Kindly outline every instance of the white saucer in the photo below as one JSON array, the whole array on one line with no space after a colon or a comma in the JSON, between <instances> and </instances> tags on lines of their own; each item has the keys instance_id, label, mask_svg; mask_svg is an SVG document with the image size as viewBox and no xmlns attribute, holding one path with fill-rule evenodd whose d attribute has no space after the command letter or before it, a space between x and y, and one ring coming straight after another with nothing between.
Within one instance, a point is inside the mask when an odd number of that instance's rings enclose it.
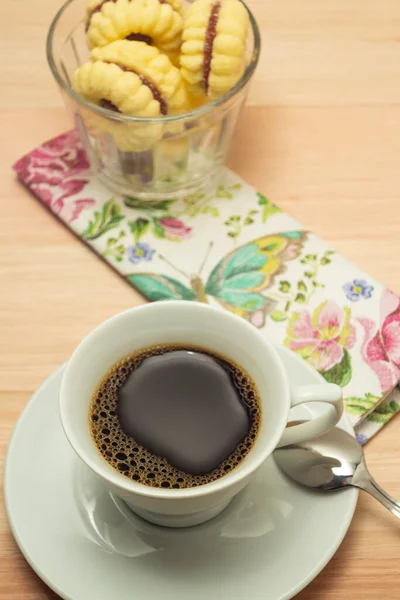
<instances>
[{"instance_id":1,"label":"white saucer","mask_svg":"<svg viewBox=\"0 0 400 600\"><path fill-rule=\"evenodd\" d=\"M291 598L308 584L322 570L339 546L350 525L357 501L357 491L353 489L329 495L311 492L288 481L278 470L272 458L259 472L256 478L219 517L202 526L181 530L170 530L151 525L132 514L122 503L111 497L98 479L81 464L64 437L58 414L58 394L62 372L61 368L38 389L25 409L15 429L7 454L4 486L7 511L14 536L27 561L46 584L66 600L212 600L248 598L255 600L282 600ZM293 382L297 384L319 383L321 377L298 358L283 349L278 349ZM310 414L303 408L294 413L295 418L303 418ZM347 419L343 418L340 426L351 432Z\"/></svg>"}]
</instances>

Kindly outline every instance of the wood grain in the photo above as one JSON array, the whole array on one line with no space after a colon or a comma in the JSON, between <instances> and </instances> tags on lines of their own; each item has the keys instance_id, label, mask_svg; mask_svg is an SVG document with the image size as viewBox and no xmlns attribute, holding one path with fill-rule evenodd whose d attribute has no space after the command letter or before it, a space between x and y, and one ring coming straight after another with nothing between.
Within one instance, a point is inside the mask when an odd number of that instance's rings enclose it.
<instances>
[{"instance_id":1,"label":"wood grain","mask_svg":"<svg viewBox=\"0 0 400 600\"><path fill-rule=\"evenodd\" d=\"M263 38L263 54L231 156L230 165L243 177L267 193L274 201L383 283L400 293L400 204L399 166L400 148L400 3L396 0L279 0L250 0L250 4L260 24ZM0 451L3 458L12 429L34 389L61 363L66 360L80 339L94 326L116 312L144 301L46 212L15 179L10 165L31 147L71 126L45 61L44 45L47 28L58 5L54 0L15 0L0 3L0 20L4 25L0 39L1 56L10 56L1 62L0 127L1 220L0 225ZM400 523L366 495L361 495L355 518L341 549L320 576L297 597L302 600L330 600L350 597L354 600L374 600L384 593L387 600L400 599ZM42 584L20 554L10 532L3 509L0 513L0 600L53 600L57 597ZM399 461L400 457L399 418L395 418L367 447L368 463L380 484L400 498Z\"/></svg>"}]
</instances>

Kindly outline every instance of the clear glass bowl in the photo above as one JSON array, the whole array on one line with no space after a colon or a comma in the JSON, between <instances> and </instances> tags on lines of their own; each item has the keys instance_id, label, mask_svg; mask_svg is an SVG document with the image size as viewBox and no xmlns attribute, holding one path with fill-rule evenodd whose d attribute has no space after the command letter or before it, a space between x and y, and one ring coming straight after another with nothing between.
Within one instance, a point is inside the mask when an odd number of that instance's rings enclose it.
<instances>
[{"instance_id":1,"label":"clear glass bowl","mask_svg":"<svg viewBox=\"0 0 400 600\"><path fill-rule=\"evenodd\" d=\"M126 116L91 103L74 92L71 86L71 77L76 69L89 59L84 22L87 0L68 0L58 12L51 25L47 40L47 57L52 72L61 89L67 106L72 113L93 171L112 190L122 194L148 199L180 197L200 188L208 189L217 180L226 159L234 134L240 111L245 101L250 81L257 65L260 51L260 35L255 19L249 11L251 25L247 51L247 67L241 80L224 96L192 111L175 116L166 116L149 119Z\"/></svg>"}]
</instances>

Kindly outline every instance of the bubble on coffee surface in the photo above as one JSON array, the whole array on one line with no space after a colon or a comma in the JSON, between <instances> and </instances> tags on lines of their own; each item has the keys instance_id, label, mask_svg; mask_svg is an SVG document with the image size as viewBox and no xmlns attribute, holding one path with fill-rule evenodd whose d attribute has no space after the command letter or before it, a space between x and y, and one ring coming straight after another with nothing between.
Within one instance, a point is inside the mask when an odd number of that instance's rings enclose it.
<instances>
[{"instance_id":1,"label":"bubble on coffee surface","mask_svg":"<svg viewBox=\"0 0 400 600\"><path fill-rule=\"evenodd\" d=\"M261 420L261 406L257 389L248 374L240 367L222 356L199 347L173 344L150 347L130 355L120 360L105 376L93 396L89 416L91 434L97 448L105 460L118 472L127 478L150 487L175 489L196 487L218 480L239 465L250 452L256 440ZM121 429L117 413L118 391L132 372L137 369L144 359L178 350L184 350L200 352L220 361L230 374L243 402L247 408L250 418L250 425L246 436L236 447L232 454L222 461L217 468L207 474L195 475L186 473L171 465L165 458L157 456L138 443Z\"/></svg>"}]
</instances>

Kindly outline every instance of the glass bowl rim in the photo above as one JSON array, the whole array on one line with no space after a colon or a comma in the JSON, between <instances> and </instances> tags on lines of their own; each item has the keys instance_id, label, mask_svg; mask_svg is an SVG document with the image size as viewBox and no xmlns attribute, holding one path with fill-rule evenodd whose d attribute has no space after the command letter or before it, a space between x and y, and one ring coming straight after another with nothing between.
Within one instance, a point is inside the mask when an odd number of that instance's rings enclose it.
<instances>
[{"instance_id":1,"label":"glass bowl rim","mask_svg":"<svg viewBox=\"0 0 400 600\"><path fill-rule=\"evenodd\" d=\"M202 106L186 112L175 115L163 116L150 118L140 117L136 117L117 113L108 109L101 107L87 100L75 92L62 76L56 64L53 53L53 43L57 26L63 15L68 8L75 0L67 0L57 12L50 26L47 37L46 44L46 50L47 60L51 71L55 79L63 91L67 93L70 98L85 108L95 112L103 117L116 121L139 124L159 124L174 123L189 119L193 119L204 116L211 112L216 108L225 104L240 92L250 80L257 66L259 60L261 48L261 37L258 25L254 16L246 4L241 0L248 12L254 40L254 45L251 58L241 79L225 94L217 98Z\"/></svg>"}]
</instances>

